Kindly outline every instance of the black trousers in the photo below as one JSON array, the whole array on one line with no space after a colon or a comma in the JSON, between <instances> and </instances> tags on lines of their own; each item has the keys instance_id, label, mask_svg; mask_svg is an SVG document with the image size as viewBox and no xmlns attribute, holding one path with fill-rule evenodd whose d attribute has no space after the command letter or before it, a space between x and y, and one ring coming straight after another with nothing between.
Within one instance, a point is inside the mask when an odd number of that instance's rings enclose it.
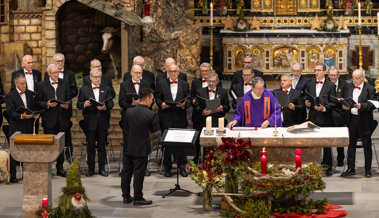
<instances>
[{"instance_id":1,"label":"black trousers","mask_svg":"<svg viewBox=\"0 0 379 218\"><path fill-rule=\"evenodd\" d=\"M88 143L87 150L89 171L94 171L95 167L95 160L96 152L95 147L97 141L98 160L99 170L104 170L106 158L106 149L105 149L107 142L107 135L108 131L107 130L99 129L99 126L96 131L87 131Z\"/></svg>"},{"instance_id":2,"label":"black trousers","mask_svg":"<svg viewBox=\"0 0 379 218\"><path fill-rule=\"evenodd\" d=\"M55 135L59 133L60 132L65 132L66 127L65 126L61 126L59 122L57 120L55 127L53 128L44 128L44 134L53 134ZM59 170L63 170L64 158L64 152L62 152L58 157L56 161L57 161L56 165L56 169Z\"/></svg>"},{"instance_id":3,"label":"black trousers","mask_svg":"<svg viewBox=\"0 0 379 218\"><path fill-rule=\"evenodd\" d=\"M11 154L10 157L10 175L12 176L16 176L17 171L16 169L17 165L19 162L15 160L12 156Z\"/></svg>"},{"instance_id":4,"label":"black trousers","mask_svg":"<svg viewBox=\"0 0 379 218\"><path fill-rule=\"evenodd\" d=\"M68 122L69 124L66 129L65 134L65 146L71 149L66 149L65 153L66 157L66 159L69 159L70 155L72 158L73 151L72 142L71 129L73 125L72 120L71 122L70 117Z\"/></svg>"},{"instance_id":5,"label":"black trousers","mask_svg":"<svg viewBox=\"0 0 379 218\"><path fill-rule=\"evenodd\" d=\"M352 114L349 126L349 139L348 152L347 163L349 168L355 168L356 152L356 148L357 140L359 137L362 141L364 151L365 163L365 170L367 171L371 170L372 158L372 147L371 134L363 134L362 125L360 121L358 116Z\"/></svg>"},{"instance_id":6,"label":"black trousers","mask_svg":"<svg viewBox=\"0 0 379 218\"><path fill-rule=\"evenodd\" d=\"M145 171L147 167L148 160L148 156L133 156L125 155L124 153L123 160L123 168L121 174L121 186L123 199L128 197L131 196L130 192L130 188L131 180L134 173L133 187L134 189L134 200L142 200L143 198L143 194L142 192L144 179L145 177ZM126 150L125 145L124 146L124 150Z\"/></svg>"}]
</instances>

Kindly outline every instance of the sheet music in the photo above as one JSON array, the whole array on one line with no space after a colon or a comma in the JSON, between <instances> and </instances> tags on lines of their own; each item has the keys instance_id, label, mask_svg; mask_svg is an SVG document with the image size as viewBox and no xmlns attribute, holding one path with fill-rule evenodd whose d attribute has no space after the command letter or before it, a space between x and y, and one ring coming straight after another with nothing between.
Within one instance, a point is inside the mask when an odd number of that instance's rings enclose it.
<instances>
[{"instance_id":1,"label":"sheet music","mask_svg":"<svg viewBox=\"0 0 379 218\"><path fill-rule=\"evenodd\" d=\"M167 134L164 141L167 142L184 142L191 143L194 137L196 131L175 130L174 130L168 130Z\"/></svg>"},{"instance_id":2,"label":"sheet music","mask_svg":"<svg viewBox=\"0 0 379 218\"><path fill-rule=\"evenodd\" d=\"M379 102L374 100L368 100L369 102L373 104L376 108L379 108Z\"/></svg>"}]
</instances>

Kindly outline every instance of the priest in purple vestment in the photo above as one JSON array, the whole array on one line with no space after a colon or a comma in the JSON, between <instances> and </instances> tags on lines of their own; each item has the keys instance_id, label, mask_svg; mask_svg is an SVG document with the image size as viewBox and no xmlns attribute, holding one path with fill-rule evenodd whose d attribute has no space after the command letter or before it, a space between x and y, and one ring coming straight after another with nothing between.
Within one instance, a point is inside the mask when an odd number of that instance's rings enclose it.
<instances>
[{"instance_id":1,"label":"priest in purple vestment","mask_svg":"<svg viewBox=\"0 0 379 218\"><path fill-rule=\"evenodd\" d=\"M281 110L279 104L276 99L272 92L264 88L264 81L260 77L256 77L251 81L252 89L245 94L236 109L232 121L228 125L229 129L234 126L243 127L256 127L265 128L270 126L275 128L275 119L277 127L282 127L281 114Z\"/></svg>"}]
</instances>

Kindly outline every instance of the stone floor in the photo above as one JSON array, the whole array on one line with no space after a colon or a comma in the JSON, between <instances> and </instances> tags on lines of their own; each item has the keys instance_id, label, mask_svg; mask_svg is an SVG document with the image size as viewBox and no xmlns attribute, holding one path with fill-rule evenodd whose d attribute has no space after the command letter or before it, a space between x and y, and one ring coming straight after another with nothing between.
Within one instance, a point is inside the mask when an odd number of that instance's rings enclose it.
<instances>
[{"instance_id":1,"label":"stone floor","mask_svg":"<svg viewBox=\"0 0 379 218\"><path fill-rule=\"evenodd\" d=\"M144 196L146 199L153 200L153 204L149 206L134 206L131 204L124 205L122 201L120 185L121 180L118 173L119 153L116 151L116 161L111 157L111 173L109 177L105 178L97 174L91 178L87 178L82 174L82 181L88 195L92 200L88 207L97 218L126 217L130 218L135 217L163 218L170 217L190 218L199 217L217 217L220 210L220 198L214 198L214 211L208 212L203 212L202 207L202 198L203 197L179 191L165 198L161 197L176 185L176 172L171 178L167 178L159 174L158 167L155 162L155 153L153 153L150 165L150 169L152 173L151 177L146 177L144 185ZM373 159L373 177L369 179L365 178L363 166L364 162L362 149L357 149L357 175L347 178L339 177L344 167L337 167L335 175L328 177L323 177L327 184L326 188L323 193L317 192L310 196L314 200L328 198L332 204L341 205L348 213L348 217L352 218L356 217L367 218L379 218L379 172L375 157ZM0 184L0 218L7 218L20 217L21 211L23 182L18 182L20 183L7 185L4 183ZM196 192L201 192L201 188L191 181L190 177L184 178L179 176L181 188ZM61 194L60 189L65 186L65 179L55 176L53 179L53 198L55 199ZM68 169L69 165L66 161L64 168ZM374 143L379 144L379 140L375 139ZM75 157L80 153L75 151ZM54 166L52 171L55 173Z\"/></svg>"}]
</instances>

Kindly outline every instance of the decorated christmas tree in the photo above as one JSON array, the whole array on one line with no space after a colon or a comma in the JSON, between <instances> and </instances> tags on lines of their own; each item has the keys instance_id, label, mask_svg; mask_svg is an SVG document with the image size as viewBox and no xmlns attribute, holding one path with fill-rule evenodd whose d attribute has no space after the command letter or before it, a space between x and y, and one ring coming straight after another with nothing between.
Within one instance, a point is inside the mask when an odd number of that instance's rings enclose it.
<instances>
[{"instance_id":1,"label":"decorated christmas tree","mask_svg":"<svg viewBox=\"0 0 379 218\"><path fill-rule=\"evenodd\" d=\"M87 196L83 187L80 174L79 163L80 157L77 157L71 165L67 174L66 183L66 187L62 188L63 194L57 199L58 207L54 208L52 217L61 218L91 218L93 217L90 210L88 209L87 202L91 200Z\"/></svg>"}]
</instances>

